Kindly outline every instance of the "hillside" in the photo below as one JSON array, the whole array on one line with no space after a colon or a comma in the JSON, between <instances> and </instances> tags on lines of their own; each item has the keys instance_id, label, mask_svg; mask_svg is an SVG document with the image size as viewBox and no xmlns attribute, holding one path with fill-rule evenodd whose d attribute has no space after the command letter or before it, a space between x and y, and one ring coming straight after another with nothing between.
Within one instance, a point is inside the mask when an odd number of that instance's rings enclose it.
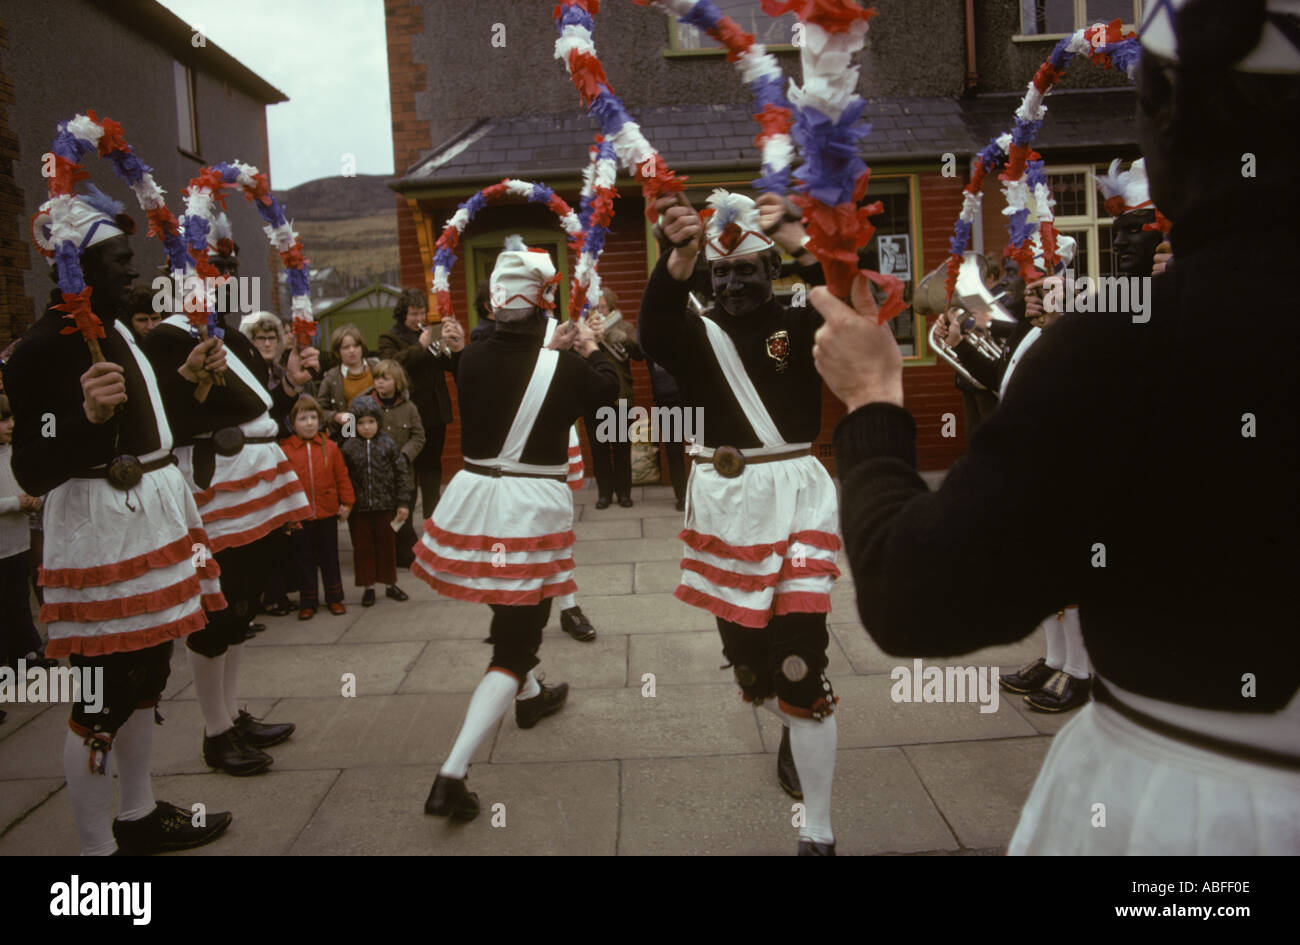
<instances>
[{"instance_id":1,"label":"hillside","mask_svg":"<svg viewBox=\"0 0 1300 945\"><path fill-rule=\"evenodd\" d=\"M274 192L275 196L282 204L288 217L296 221L352 219L371 216L377 213L394 211L396 195L385 185L390 175L358 175L354 177L332 177L309 181L287 190Z\"/></svg>"},{"instance_id":2,"label":"hillside","mask_svg":"<svg viewBox=\"0 0 1300 945\"><path fill-rule=\"evenodd\" d=\"M336 268L345 278L350 290L380 281L395 283L400 279L395 194L385 186L387 175L359 175L351 178L336 177L314 180L275 194L298 233L313 269Z\"/></svg>"}]
</instances>

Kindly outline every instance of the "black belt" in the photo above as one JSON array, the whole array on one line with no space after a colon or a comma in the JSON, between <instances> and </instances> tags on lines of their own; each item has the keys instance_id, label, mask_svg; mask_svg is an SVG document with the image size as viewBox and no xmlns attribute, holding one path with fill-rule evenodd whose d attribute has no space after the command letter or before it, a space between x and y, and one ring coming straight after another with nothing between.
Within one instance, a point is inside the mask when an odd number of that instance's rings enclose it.
<instances>
[{"instance_id":1,"label":"black belt","mask_svg":"<svg viewBox=\"0 0 1300 945\"><path fill-rule=\"evenodd\" d=\"M164 468L170 465L175 465L178 461L174 454L169 453L165 456L139 465L140 473L144 474ZM83 479L111 479L110 472L112 468L112 463L101 469L92 469L74 473L70 478Z\"/></svg>"},{"instance_id":2,"label":"black belt","mask_svg":"<svg viewBox=\"0 0 1300 945\"><path fill-rule=\"evenodd\" d=\"M811 447L757 456L746 456L738 449L728 446L720 446L715 449L711 457L695 454L691 458L696 464L711 464L724 478L734 478L739 477L747 465L791 459L811 455Z\"/></svg>"},{"instance_id":3,"label":"black belt","mask_svg":"<svg viewBox=\"0 0 1300 945\"><path fill-rule=\"evenodd\" d=\"M1092 691L1094 699L1138 725L1169 738L1194 747L1224 755L1237 759L1295 771L1300 769L1300 757L1282 752L1251 746L1186 729L1146 714L1119 700L1104 684L1101 679L1094 676Z\"/></svg>"},{"instance_id":4,"label":"black belt","mask_svg":"<svg viewBox=\"0 0 1300 945\"><path fill-rule=\"evenodd\" d=\"M568 477L564 474L551 474L520 472L504 470L498 467L491 467L468 462L464 462L464 469L469 472L494 478L509 477L543 479L566 482Z\"/></svg>"}]
</instances>

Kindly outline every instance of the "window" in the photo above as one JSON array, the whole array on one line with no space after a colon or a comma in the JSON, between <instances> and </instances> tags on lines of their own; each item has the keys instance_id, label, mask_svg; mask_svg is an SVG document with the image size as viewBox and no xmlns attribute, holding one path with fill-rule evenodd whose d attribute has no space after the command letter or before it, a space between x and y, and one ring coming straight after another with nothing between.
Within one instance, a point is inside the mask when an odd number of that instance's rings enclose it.
<instances>
[{"instance_id":1,"label":"window","mask_svg":"<svg viewBox=\"0 0 1300 945\"><path fill-rule=\"evenodd\" d=\"M770 49L793 49L794 28L798 21L793 12L777 17L772 17L762 12L760 5L752 0L715 0L716 5L724 15L728 15L737 22L744 31L754 36L756 41L765 45ZM693 27L682 24L671 18L669 22L669 50L673 52L694 53L721 53L725 48L705 33Z\"/></svg>"},{"instance_id":2,"label":"window","mask_svg":"<svg viewBox=\"0 0 1300 945\"><path fill-rule=\"evenodd\" d=\"M178 148L189 156L201 160L198 130L194 75L192 69L177 61L173 63L174 81L178 127Z\"/></svg>"},{"instance_id":3,"label":"window","mask_svg":"<svg viewBox=\"0 0 1300 945\"><path fill-rule=\"evenodd\" d=\"M1056 231L1073 236L1079 242L1071 268L1077 276L1086 275L1093 277L1115 275L1116 270L1111 241L1111 217L1106 212L1089 172L1105 173L1106 167L1075 166L1069 167L1048 168L1048 180L1056 205L1054 209Z\"/></svg>"},{"instance_id":4,"label":"window","mask_svg":"<svg viewBox=\"0 0 1300 945\"><path fill-rule=\"evenodd\" d=\"M1128 27L1134 27L1142 21L1142 0L1019 0L1021 19L1021 36L1035 38L1059 38L1082 28L1098 22L1108 23L1118 18Z\"/></svg>"}]
</instances>

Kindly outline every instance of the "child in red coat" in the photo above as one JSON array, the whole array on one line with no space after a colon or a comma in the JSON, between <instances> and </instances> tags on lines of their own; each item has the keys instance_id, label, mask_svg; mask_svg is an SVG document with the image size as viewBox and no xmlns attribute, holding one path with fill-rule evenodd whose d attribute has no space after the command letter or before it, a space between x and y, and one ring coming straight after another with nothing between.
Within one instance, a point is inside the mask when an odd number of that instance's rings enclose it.
<instances>
[{"instance_id":1,"label":"child in red coat","mask_svg":"<svg viewBox=\"0 0 1300 945\"><path fill-rule=\"evenodd\" d=\"M302 396L290 411L290 421L296 435L284 439L280 444L302 483L312 508L312 519L303 522L303 528L292 535L300 582L300 620L312 619L318 606L318 568L325 586L325 601L331 613L338 616L346 613L338 552L338 521L346 521L355 501L354 492L341 451L335 443L321 433L322 409L314 397Z\"/></svg>"}]
</instances>

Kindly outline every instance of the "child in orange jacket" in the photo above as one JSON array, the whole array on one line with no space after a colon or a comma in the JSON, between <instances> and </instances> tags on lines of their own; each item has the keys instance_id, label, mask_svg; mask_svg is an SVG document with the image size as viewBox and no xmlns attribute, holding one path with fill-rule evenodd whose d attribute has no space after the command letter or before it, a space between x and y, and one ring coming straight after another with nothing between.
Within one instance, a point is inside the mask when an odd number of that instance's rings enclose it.
<instances>
[{"instance_id":1,"label":"child in orange jacket","mask_svg":"<svg viewBox=\"0 0 1300 945\"><path fill-rule=\"evenodd\" d=\"M341 451L335 443L320 432L322 413L319 403L312 397L302 396L290 410L290 419L295 435L282 440L280 444L302 483L312 508L312 518L303 522L303 528L292 535L300 582L300 620L312 619L318 606L318 569L324 583L326 604L333 615L346 614L338 551L338 521L345 522L355 502L354 492Z\"/></svg>"}]
</instances>

